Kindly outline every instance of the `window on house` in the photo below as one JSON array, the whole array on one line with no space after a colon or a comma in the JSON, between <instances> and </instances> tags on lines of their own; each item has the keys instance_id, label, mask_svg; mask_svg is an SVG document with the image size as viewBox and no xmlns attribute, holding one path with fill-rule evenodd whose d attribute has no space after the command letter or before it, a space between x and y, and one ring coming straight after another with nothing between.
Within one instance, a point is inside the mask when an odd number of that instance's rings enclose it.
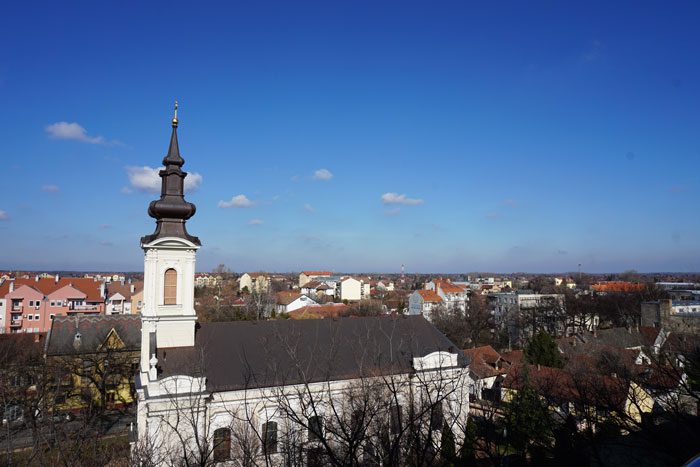
<instances>
[{"instance_id":1,"label":"window on house","mask_svg":"<svg viewBox=\"0 0 700 467\"><path fill-rule=\"evenodd\" d=\"M320 440L323 436L323 421L321 417L317 416L309 417L308 424L308 441L316 441Z\"/></svg>"},{"instance_id":2,"label":"window on house","mask_svg":"<svg viewBox=\"0 0 700 467\"><path fill-rule=\"evenodd\" d=\"M401 406L396 404L392 404L390 410L390 430L392 434L400 434L402 425L401 420L402 411Z\"/></svg>"},{"instance_id":3,"label":"window on house","mask_svg":"<svg viewBox=\"0 0 700 467\"><path fill-rule=\"evenodd\" d=\"M442 403L437 401L431 408L430 415L430 426L432 430L442 430L444 423L444 417Z\"/></svg>"},{"instance_id":4,"label":"window on house","mask_svg":"<svg viewBox=\"0 0 700 467\"><path fill-rule=\"evenodd\" d=\"M31 307L34 306L34 302L35 301L31 300L30 299L28 307L29 306Z\"/></svg>"},{"instance_id":5,"label":"window on house","mask_svg":"<svg viewBox=\"0 0 700 467\"><path fill-rule=\"evenodd\" d=\"M164 276L164 305L173 305L177 303L177 273L175 269L171 268L166 270Z\"/></svg>"},{"instance_id":6,"label":"window on house","mask_svg":"<svg viewBox=\"0 0 700 467\"><path fill-rule=\"evenodd\" d=\"M213 444L213 462L223 462L229 460L231 456L231 430L228 428L220 428L214 431Z\"/></svg>"},{"instance_id":7,"label":"window on house","mask_svg":"<svg viewBox=\"0 0 700 467\"><path fill-rule=\"evenodd\" d=\"M277 452L277 423L272 421L262 424L262 430L263 452L265 455Z\"/></svg>"},{"instance_id":8,"label":"window on house","mask_svg":"<svg viewBox=\"0 0 700 467\"><path fill-rule=\"evenodd\" d=\"M35 314L34 316L34 320L38 321L39 319L40 321L40 316L39 314Z\"/></svg>"},{"instance_id":9,"label":"window on house","mask_svg":"<svg viewBox=\"0 0 700 467\"><path fill-rule=\"evenodd\" d=\"M33 320L33 315L27 315L27 320Z\"/></svg>"}]
</instances>

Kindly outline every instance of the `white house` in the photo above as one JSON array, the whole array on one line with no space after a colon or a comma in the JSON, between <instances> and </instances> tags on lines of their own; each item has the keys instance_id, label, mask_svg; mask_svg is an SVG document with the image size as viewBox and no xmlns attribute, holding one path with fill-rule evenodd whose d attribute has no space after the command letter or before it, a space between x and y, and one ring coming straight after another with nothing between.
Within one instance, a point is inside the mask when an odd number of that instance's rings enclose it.
<instances>
[{"instance_id":1,"label":"white house","mask_svg":"<svg viewBox=\"0 0 700 467\"><path fill-rule=\"evenodd\" d=\"M319 305L316 301L306 295L292 291L284 291L276 293L276 310L277 314L282 313L287 313L308 306Z\"/></svg>"},{"instance_id":2,"label":"white house","mask_svg":"<svg viewBox=\"0 0 700 467\"><path fill-rule=\"evenodd\" d=\"M169 152L163 162L161 199L152 203L148 213L157 219L156 232L142 238L141 245L145 253L140 370L136 382L138 401L133 456L145 456L154 465L179 464L185 459L198 464L225 462L279 465L300 460L308 464L327 464L332 457L350 452L354 463L385 460L395 465L402 464L402 446L430 454L439 451L443 430L450 429L459 444L466 428L469 407L466 359L442 333L420 316L345 318L318 320L285 320L203 323L195 328L196 316L193 305L195 256L201 241L186 232L184 222L194 214L194 206L183 199L183 162L178 149L175 117ZM426 447L413 445L416 439Z\"/></svg>"},{"instance_id":3,"label":"white house","mask_svg":"<svg viewBox=\"0 0 700 467\"><path fill-rule=\"evenodd\" d=\"M339 290L339 296L340 300L357 301L361 300L363 297L363 286L362 282L352 277L348 277L343 279L340 283Z\"/></svg>"},{"instance_id":4,"label":"white house","mask_svg":"<svg viewBox=\"0 0 700 467\"><path fill-rule=\"evenodd\" d=\"M469 297L468 293L468 288L461 285L455 284L448 280L438 279L425 283L425 289L435 291L442 299L447 309L458 309L462 311L466 310Z\"/></svg>"},{"instance_id":5,"label":"white house","mask_svg":"<svg viewBox=\"0 0 700 467\"><path fill-rule=\"evenodd\" d=\"M432 314L435 309L440 306L444 306L444 301L439 295L432 290L422 289L424 290L417 290L409 295L409 300L408 315L421 315L430 321L432 318Z\"/></svg>"}]
</instances>

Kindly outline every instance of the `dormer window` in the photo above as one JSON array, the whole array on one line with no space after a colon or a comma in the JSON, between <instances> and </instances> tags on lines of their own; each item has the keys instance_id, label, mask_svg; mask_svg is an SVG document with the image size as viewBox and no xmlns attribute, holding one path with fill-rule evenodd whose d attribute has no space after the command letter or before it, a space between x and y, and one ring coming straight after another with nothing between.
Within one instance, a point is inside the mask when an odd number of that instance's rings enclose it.
<instances>
[{"instance_id":1,"label":"dormer window","mask_svg":"<svg viewBox=\"0 0 700 467\"><path fill-rule=\"evenodd\" d=\"M177 273L175 269L171 268L165 271L164 278L164 305L175 305L177 302Z\"/></svg>"}]
</instances>

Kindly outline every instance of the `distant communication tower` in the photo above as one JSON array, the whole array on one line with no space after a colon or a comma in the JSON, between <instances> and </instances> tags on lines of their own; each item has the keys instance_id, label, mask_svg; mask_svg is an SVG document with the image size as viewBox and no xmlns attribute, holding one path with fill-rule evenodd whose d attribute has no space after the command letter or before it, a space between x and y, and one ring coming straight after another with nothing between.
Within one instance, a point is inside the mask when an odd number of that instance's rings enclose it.
<instances>
[{"instance_id":1,"label":"distant communication tower","mask_svg":"<svg viewBox=\"0 0 700 467\"><path fill-rule=\"evenodd\" d=\"M403 263L401 266L401 279L404 280L405 278L405 266Z\"/></svg>"}]
</instances>

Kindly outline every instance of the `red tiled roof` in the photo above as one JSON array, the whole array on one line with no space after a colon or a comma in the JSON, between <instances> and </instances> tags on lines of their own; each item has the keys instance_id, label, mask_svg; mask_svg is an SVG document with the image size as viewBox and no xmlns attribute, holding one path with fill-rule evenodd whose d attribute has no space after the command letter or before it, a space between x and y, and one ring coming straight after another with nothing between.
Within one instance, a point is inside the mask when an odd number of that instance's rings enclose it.
<instances>
[{"instance_id":1,"label":"red tiled roof","mask_svg":"<svg viewBox=\"0 0 700 467\"><path fill-rule=\"evenodd\" d=\"M597 283L591 286L593 290L600 292L634 292L642 290L645 288L645 284L620 281L607 281Z\"/></svg>"},{"instance_id":2,"label":"red tiled roof","mask_svg":"<svg viewBox=\"0 0 700 467\"><path fill-rule=\"evenodd\" d=\"M499 367L499 361L502 360L500 355L489 345L463 350L464 354L470 359L469 368L473 372L480 378L485 378L507 373L507 368Z\"/></svg>"},{"instance_id":3,"label":"red tiled roof","mask_svg":"<svg viewBox=\"0 0 700 467\"><path fill-rule=\"evenodd\" d=\"M425 302L440 302L444 301L442 299L435 291L431 290L421 289L423 290L417 290L417 293L422 297Z\"/></svg>"},{"instance_id":4,"label":"red tiled roof","mask_svg":"<svg viewBox=\"0 0 700 467\"><path fill-rule=\"evenodd\" d=\"M523 350L512 350L514 351L501 352L500 354L503 359L507 362L511 364L519 364L523 361L524 355Z\"/></svg>"},{"instance_id":5,"label":"red tiled roof","mask_svg":"<svg viewBox=\"0 0 700 467\"><path fill-rule=\"evenodd\" d=\"M302 273L308 276L314 275L315 276L328 276L332 275L332 272L328 271L302 271Z\"/></svg>"},{"instance_id":6,"label":"red tiled roof","mask_svg":"<svg viewBox=\"0 0 700 467\"><path fill-rule=\"evenodd\" d=\"M302 296L302 294L297 292L291 291L281 291L276 294L276 303L280 305L288 305L298 298Z\"/></svg>"},{"instance_id":7,"label":"red tiled roof","mask_svg":"<svg viewBox=\"0 0 700 467\"><path fill-rule=\"evenodd\" d=\"M447 280L434 280L436 286L440 288L444 293L460 293L465 292L465 289L461 286L454 284Z\"/></svg>"}]
</instances>

